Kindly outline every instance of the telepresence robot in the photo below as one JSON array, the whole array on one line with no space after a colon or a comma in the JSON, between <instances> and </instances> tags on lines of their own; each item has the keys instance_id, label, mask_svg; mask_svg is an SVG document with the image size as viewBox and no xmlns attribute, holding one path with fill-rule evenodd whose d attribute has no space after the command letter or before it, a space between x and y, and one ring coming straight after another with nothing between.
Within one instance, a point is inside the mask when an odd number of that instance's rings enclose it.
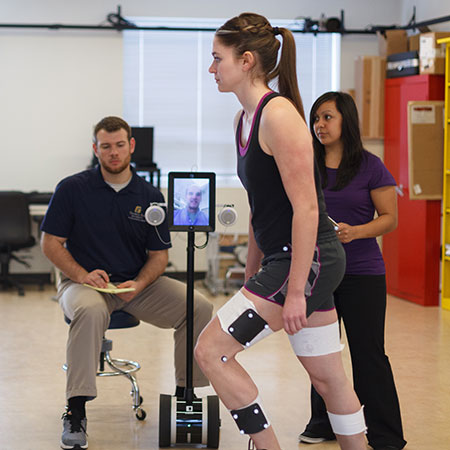
<instances>
[{"instance_id":1,"label":"telepresence robot","mask_svg":"<svg viewBox=\"0 0 450 450\"><path fill-rule=\"evenodd\" d=\"M194 396L192 376L193 366L193 347L194 307L193 309L195 231L214 231L215 219L214 213L215 193L215 173L170 172L169 177L168 202L168 214L169 230L174 231L187 231L187 290L186 313L187 330L186 337L186 384L184 398L164 394L160 394L159 437L159 446L163 448L173 446L190 446L212 448L218 448L220 429L219 400L218 396L212 395L200 399ZM204 220L198 225L178 220L183 205L187 207L192 196L192 191L197 192L197 199L191 202L192 211L197 203L197 211L205 211ZM200 205L205 202L210 207L201 209Z\"/></svg>"}]
</instances>

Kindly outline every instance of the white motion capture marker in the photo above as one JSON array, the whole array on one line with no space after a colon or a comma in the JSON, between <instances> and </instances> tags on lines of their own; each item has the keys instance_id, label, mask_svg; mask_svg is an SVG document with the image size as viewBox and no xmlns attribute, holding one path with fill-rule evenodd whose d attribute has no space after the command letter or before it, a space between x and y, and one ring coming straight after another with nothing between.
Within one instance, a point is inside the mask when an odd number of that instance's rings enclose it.
<instances>
[{"instance_id":1,"label":"white motion capture marker","mask_svg":"<svg viewBox=\"0 0 450 450\"><path fill-rule=\"evenodd\" d=\"M236 331L232 325L235 324L236 320L246 315L249 322L260 320L262 320L257 311L253 302L246 297L241 291L238 291L229 301L218 310L217 315L224 333L225 332L236 339L236 336L232 334ZM254 337L248 341L239 341L244 348L247 348L273 333L268 324L267 323L263 326L261 331L257 331Z\"/></svg>"},{"instance_id":2,"label":"white motion capture marker","mask_svg":"<svg viewBox=\"0 0 450 450\"><path fill-rule=\"evenodd\" d=\"M297 356L320 356L340 352L344 347L340 341L339 328L338 321L328 325L318 327L304 328L295 334L293 335L289 335L289 340L294 351Z\"/></svg>"},{"instance_id":3,"label":"white motion capture marker","mask_svg":"<svg viewBox=\"0 0 450 450\"><path fill-rule=\"evenodd\" d=\"M334 433L340 435L355 435L366 431L367 429L363 412L363 405L360 410L355 413L342 415L331 413L327 411L331 426Z\"/></svg>"}]
</instances>

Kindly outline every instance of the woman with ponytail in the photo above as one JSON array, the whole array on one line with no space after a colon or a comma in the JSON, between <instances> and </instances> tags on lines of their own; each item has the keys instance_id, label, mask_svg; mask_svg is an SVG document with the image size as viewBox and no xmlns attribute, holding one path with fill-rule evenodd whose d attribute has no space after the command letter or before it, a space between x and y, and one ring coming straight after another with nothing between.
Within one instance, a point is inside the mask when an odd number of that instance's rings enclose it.
<instances>
[{"instance_id":1,"label":"woman with ponytail","mask_svg":"<svg viewBox=\"0 0 450 450\"><path fill-rule=\"evenodd\" d=\"M208 71L214 75L219 91L234 93L242 106L235 119L235 131L239 176L247 192L250 206L249 238L245 285L221 308L199 337L195 351L196 359L235 421L242 434L248 434L256 449L280 450L280 446L253 380L235 358L237 354L272 333L284 329L299 360L307 371L315 388L324 398L332 427L343 450L362 450L366 448L364 433L366 429L362 408L344 372L336 311L333 300L333 292L342 279L345 267L345 254L326 213L319 173L315 165L312 138L304 119L303 106L297 84L294 37L288 29L273 27L263 16L252 13L244 13L229 20L216 31L213 43L213 61ZM271 81L277 82L277 93L268 86Z\"/></svg>"}]
</instances>

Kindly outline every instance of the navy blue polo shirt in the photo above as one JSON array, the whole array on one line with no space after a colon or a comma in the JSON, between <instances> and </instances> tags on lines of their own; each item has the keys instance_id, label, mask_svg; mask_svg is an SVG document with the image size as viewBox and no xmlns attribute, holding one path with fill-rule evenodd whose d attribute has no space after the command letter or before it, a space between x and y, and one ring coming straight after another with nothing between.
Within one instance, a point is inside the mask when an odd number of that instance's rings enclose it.
<instances>
[{"instance_id":1,"label":"navy blue polo shirt","mask_svg":"<svg viewBox=\"0 0 450 450\"><path fill-rule=\"evenodd\" d=\"M151 202L165 202L161 192L136 174L134 170L130 183L123 189L117 192L104 181L99 166L65 178L57 185L41 227L42 231L60 237L67 238L66 245L69 252L82 267L89 272L95 269L103 269L109 274L112 282L119 282L134 279L147 260L147 251L163 250L171 247L167 221L157 227L161 239L159 238L155 228L145 221L144 212Z\"/></svg>"}]
</instances>

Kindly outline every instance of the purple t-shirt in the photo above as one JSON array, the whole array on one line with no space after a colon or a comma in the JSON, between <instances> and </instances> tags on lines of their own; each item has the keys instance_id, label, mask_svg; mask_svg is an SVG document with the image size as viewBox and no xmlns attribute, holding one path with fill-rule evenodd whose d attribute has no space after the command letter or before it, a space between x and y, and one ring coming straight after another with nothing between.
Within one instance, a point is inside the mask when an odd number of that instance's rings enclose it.
<instances>
[{"instance_id":1,"label":"purple t-shirt","mask_svg":"<svg viewBox=\"0 0 450 450\"><path fill-rule=\"evenodd\" d=\"M323 189L328 215L337 222L343 222L353 226L367 223L374 219L375 208L370 195L370 191L385 186L395 186L396 182L381 160L376 155L364 150L365 157L358 173L347 186L340 190L334 192L328 188L333 187L336 181L337 169L327 168L328 186ZM376 238L368 238L364 239L357 239L343 245L346 253L346 274L371 275L378 275L385 274L385 266Z\"/></svg>"}]
</instances>

